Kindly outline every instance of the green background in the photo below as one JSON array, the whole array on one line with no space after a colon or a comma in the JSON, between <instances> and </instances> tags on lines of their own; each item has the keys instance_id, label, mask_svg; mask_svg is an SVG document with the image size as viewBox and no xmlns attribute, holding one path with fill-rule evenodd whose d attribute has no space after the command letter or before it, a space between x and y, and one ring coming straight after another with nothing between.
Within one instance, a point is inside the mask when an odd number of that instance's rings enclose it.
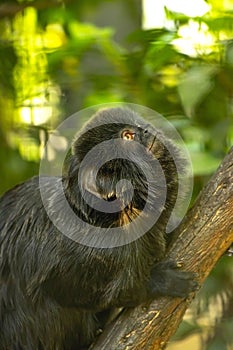
<instances>
[{"instance_id":1,"label":"green background","mask_svg":"<svg viewBox=\"0 0 233 350\"><path fill-rule=\"evenodd\" d=\"M159 28L142 29L143 10L141 1L136 0L94 1L68 1L38 0L36 1L0 1L0 166L1 172L0 193L38 173L41 152L52 130L73 113L96 104L122 101L143 105L159 112L177 128L189 150L193 165L194 175L193 201L222 160L233 143L233 1L206 1L210 10L200 17L190 16L164 8L165 25ZM197 299L189 311L168 349L209 349L214 350L233 349L233 266L232 258L223 257L207 280Z\"/></svg>"}]
</instances>

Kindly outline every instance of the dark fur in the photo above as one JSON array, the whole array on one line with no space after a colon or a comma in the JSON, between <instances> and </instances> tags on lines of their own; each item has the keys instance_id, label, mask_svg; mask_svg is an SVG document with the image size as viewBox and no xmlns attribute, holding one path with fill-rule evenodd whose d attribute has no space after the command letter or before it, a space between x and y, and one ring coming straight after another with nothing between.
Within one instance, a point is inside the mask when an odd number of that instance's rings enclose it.
<instances>
[{"instance_id":1,"label":"dark fur","mask_svg":"<svg viewBox=\"0 0 233 350\"><path fill-rule=\"evenodd\" d=\"M38 177L33 178L7 192L0 200L0 276L1 280L0 291L0 350L18 349L31 350L44 349L48 350L79 349L90 344L101 324L101 312L116 307L134 306L147 301L159 295L167 295L184 297L196 287L191 273L179 271L174 263L163 261L167 245L165 232L165 228L177 196L177 182L176 167L168 150L160 141L163 136L154 140L151 151L144 156L153 162L153 157L159 160L165 174L168 189L165 207L153 209L160 210L161 214L156 224L142 237L129 244L110 249L93 248L79 244L68 238L58 231L48 217L41 202ZM73 152L68 161L68 168L62 180L67 199L75 213L85 221L99 227L117 227L124 224L124 217L133 220L143 208L147 199L147 185L145 177L135 163L122 159L112 160L100 169L97 179L96 189L101 197L106 199L108 194L116 192L115 184L122 178L130 179L135 188L135 195L125 217L123 210L118 213L106 214L92 209L83 199L78 188L77 177L80 163L87 152L102 141L119 137L119 131L133 125L137 130L138 141L148 148L152 139L149 126L132 111L116 108L101 111L86 125L74 143ZM54 177L43 177L41 185L46 187L47 197L51 207L60 200L59 193L56 189L61 180ZM125 141L122 146L127 151L130 147L137 147L135 141ZM65 219L62 207L56 214L59 220ZM79 234L84 235L82 227L76 227ZM99 122L105 122L109 125L98 126ZM122 125L113 123L120 120ZM139 154L135 148L135 156Z\"/></svg>"}]
</instances>

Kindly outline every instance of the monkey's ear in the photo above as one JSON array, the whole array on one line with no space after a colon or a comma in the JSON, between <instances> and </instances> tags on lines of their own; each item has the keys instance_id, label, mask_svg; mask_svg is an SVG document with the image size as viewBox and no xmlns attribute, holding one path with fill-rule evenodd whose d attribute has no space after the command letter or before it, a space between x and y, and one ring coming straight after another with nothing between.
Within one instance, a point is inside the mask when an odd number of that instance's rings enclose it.
<instances>
[{"instance_id":1,"label":"monkey's ear","mask_svg":"<svg viewBox=\"0 0 233 350\"><path fill-rule=\"evenodd\" d=\"M94 173L94 169L92 168L88 168L82 171L81 179L80 183L81 182L82 189L86 190L87 191L95 196L99 198L101 198L101 196L96 186L96 177Z\"/></svg>"}]
</instances>

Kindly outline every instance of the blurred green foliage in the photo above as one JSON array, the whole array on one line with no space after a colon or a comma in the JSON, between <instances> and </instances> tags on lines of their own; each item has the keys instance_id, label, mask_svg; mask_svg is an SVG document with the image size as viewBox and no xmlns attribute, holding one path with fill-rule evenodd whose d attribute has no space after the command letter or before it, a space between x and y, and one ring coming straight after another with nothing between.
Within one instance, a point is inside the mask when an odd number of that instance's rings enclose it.
<instances>
[{"instance_id":1,"label":"blurred green foliage","mask_svg":"<svg viewBox=\"0 0 233 350\"><path fill-rule=\"evenodd\" d=\"M210 10L201 17L191 17L165 8L166 18L169 24L161 28L141 29L142 5L139 0L61 1L44 0L18 1L0 1L0 160L1 172L0 193L38 172L40 153L50 131L71 114L85 107L101 103L122 101L144 105L153 109L164 115L180 132L189 150L194 168L194 199L233 143L233 1L209 0ZM232 296L225 303L221 314L226 321L214 324L208 336L203 336L205 344L201 349L230 349L233 342L231 331L233 318ZM225 257L213 273L206 284L203 293L209 297L228 294L233 287L232 261ZM191 332L204 332L196 322L180 328L180 338Z\"/></svg>"}]
</instances>

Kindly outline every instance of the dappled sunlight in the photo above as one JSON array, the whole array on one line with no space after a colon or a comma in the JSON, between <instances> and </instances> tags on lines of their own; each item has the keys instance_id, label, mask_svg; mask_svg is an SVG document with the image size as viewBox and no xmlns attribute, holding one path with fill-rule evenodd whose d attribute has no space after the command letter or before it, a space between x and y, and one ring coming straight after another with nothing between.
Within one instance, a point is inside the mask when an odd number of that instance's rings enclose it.
<instances>
[{"instance_id":1,"label":"dappled sunlight","mask_svg":"<svg viewBox=\"0 0 233 350\"><path fill-rule=\"evenodd\" d=\"M24 12L17 15L13 23L13 31L11 34L13 38L13 44L18 56L18 61L14 71L14 77L16 96L16 106L13 118L14 122L21 127L25 124L35 126L49 124L56 119L59 113L59 107L58 109L60 91L59 87L52 81L48 74L48 64L46 54L47 49L52 50L56 49L65 44L66 39L62 25L56 24L49 24L43 31L38 25L37 11L33 7L29 7ZM38 161L40 157L39 146L37 141L31 137L25 139L19 138L17 133L12 133L11 138L15 138L15 142L12 142L18 149L24 159Z\"/></svg>"},{"instance_id":2,"label":"dappled sunlight","mask_svg":"<svg viewBox=\"0 0 233 350\"><path fill-rule=\"evenodd\" d=\"M49 120L52 116L53 110L52 106L46 106L47 101L43 98L45 97L43 95L41 99L39 97L35 97L30 100L25 100L24 103L25 106L19 108L19 120L24 123L38 125L43 124L49 121Z\"/></svg>"},{"instance_id":3,"label":"dappled sunlight","mask_svg":"<svg viewBox=\"0 0 233 350\"><path fill-rule=\"evenodd\" d=\"M181 13L189 17L201 17L211 10L211 6L208 4L203 0L188 1L186 0L175 0L177 1L171 0L163 0L164 6L168 8L169 10L174 12Z\"/></svg>"},{"instance_id":4,"label":"dappled sunlight","mask_svg":"<svg viewBox=\"0 0 233 350\"><path fill-rule=\"evenodd\" d=\"M184 0L170 1L172 0L164 0L159 2L155 2L148 0L143 0L143 28L147 29L164 27L173 30L175 29L175 21L168 17L166 13L166 9L175 13L184 15L191 18L199 17L197 20L190 19L187 24L179 26L178 34L178 38L174 39L173 43L178 50L183 53L194 57L200 54L207 54L211 52L215 43L215 37L210 32L208 27L205 23L201 23L199 18L203 16L212 9L205 1L201 0L193 2L188 2Z\"/></svg>"},{"instance_id":5,"label":"dappled sunlight","mask_svg":"<svg viewBox=\"0 0 233 350\"><path fill-rule=\"evenodd\" d=\"M142 25L144 29L158 28L163 27L172 28L172 21L168 19L166 13L166 9L178 13L183 14L189 17L201 17L211 10L211 6L203 0L190 1L182 0L163 0L159 1L147 0L143 0L143 20Z\"/></svg>"},{"instance_id":6,"label":"dappled sunlight","mask_svg":"<svg viewBox=\"0 0 233 350\"><path fill-rule=\"evenodd\" d=\"M208 26L204 23L199 23L193 20L189 20L188 24L180 27L178 33L179 38L173 40L173 43L178 50L183 53L190 56L196 56L200 54L205 55L209 54L214 51L214 46L216 42L214 35L209 32Z\"/></svg>"},{"instance_id":7,"label":"dappled sunlight","mask_svg":"<svg viewBox=\"0 0 233 350\"><path fill-rule=\"evenodd\" d=\"M44 46L44 48L49 49L57 49L67 43L67 38L65 34L64 30L61 24L58 23L55 23L47 25L45 31L38 37L42 40L38 40L38 44L40 48Z\"/></svg>"}]
</instances>

